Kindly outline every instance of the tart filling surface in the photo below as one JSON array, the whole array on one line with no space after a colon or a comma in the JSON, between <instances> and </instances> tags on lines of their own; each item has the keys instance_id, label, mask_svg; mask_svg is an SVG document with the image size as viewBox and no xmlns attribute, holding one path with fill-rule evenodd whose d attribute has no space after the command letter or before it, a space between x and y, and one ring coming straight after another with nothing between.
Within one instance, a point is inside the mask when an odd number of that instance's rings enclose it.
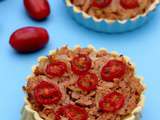
<instances>
[{"instance_id":1,"label":"tart filling surface","mask_svg":"<svg viewBox=\"0 0 160 120\"><path fill-rule=\"evenodd\" d=\"M113 120L122 120L129 116L135 108L137 108L144 90L144 86L140 83L140 78L136 77L135 72L134 66L122 55L115 54L109 53L105 50L94 51L96 50L90 47L86 48L82 48L78 47L72 50L65 46L46 57L42 59L40 59L39 63L35 68L33 75L28 78L27 84L24 88L27 94L27 98L32 107L33 110L37 111L41 118L48 120Z\"/></svg>"},{"instance_id":2,"label":"tart filling surface","mask_svg":"<svg viewBox=\"0 0 160 120\"><path fill-rule=\"evenodd\" d=\"M79 9L83 11L91 16L93 16L99 19L119 20L123 20L133 18L137 16L138 15L145 13L148 9L155 1L156 0L68 0Z\"/></svg>"}]
</instances>

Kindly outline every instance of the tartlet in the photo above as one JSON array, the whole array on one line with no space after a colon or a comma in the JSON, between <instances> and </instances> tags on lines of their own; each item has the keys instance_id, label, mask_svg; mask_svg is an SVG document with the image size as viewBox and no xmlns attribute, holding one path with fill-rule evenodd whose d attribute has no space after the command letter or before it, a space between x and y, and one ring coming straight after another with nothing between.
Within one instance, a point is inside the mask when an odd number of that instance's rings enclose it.
<instances>
[{"instance_id":1,"label":"tartlet","mask_svg":"<svg viewBox=\"0 0 160 120\"><path fill-rule=\"evenodd\" d=\"M116 33L128 31L132 30L141 26L145 23L151 18L153 14L155 9L159 3L160 1L158 0L129 0L129 2L126 2L126 0L65 0L65 2L69 12L76 21L82 25L93 30L101 32ZM134 1L140 1L138 2L132 2Z\"/></svg>"},{"instance_id":2,"label":"tartlet","mask_svg":"<svg viewBox=\"0 0 160 120\"><path fill-rule=\"evenodd\" d=\"M140 114L144 105L144 93L145 87L143 83L141 78L137 77L135 73L135 68L133 64L131 64L127 57L118 54L114 52L110 53L104 49L101 49L97 51L91 46L86 48L82 48L78 46L73 49L71 49L66 46L51 52L48 56L40 57L37 65L33 69L33 74L27 78L27 84L23 88L27 96L25 99L25 103L24 107L22 111L22 120L140 120Z\"/></svg>"}]
</instances>

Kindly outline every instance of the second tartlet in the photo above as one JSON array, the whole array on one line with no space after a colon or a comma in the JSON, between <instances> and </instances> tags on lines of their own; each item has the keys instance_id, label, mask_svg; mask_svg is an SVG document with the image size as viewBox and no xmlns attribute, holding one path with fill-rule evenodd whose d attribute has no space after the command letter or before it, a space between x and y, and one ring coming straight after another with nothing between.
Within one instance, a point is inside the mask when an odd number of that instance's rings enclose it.
<instances>
[{"instance_id":1,"label":"second tartlet","mask_svg":"<svg viewBox=\"0 0 160 120\"><path fill-rule=\"evenodd\" d=\"M159 3L159 0L111 0L65 0L65 2L69 12L76 21L82 25L90 29L101 32L115 33L124 32L132 30L141 26L145 23L151 18L153 14L155 9Z\"/></svg>"}]
</instances>

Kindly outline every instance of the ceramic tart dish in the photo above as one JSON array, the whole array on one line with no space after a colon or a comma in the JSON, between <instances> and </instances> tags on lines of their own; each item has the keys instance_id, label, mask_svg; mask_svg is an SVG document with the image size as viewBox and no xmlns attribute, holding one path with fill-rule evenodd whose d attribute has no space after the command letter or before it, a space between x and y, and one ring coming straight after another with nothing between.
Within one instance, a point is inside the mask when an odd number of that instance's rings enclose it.
<instances>
[{"instance_id":1,"label":"ceramic tart dish","mask_svg":"<svg viewBox=\"0 0 160 120\"><path fill-rule=\"evenodd\" d=\"M128 58L115 52L111 52L111 53L104 49L97 50L92 46L90 45L86 48L82 48L78 46L73 49L71 49L66 46L51 52L48 56L40 57L37 65L33 67L33 74L27 78L27 84L23 88L26 94L25 103L22 112L22 120L140 120L140 114L144 105L144 93L145 87L143 83L141 78L137 77L135 73L135 68L133 64L131 64Z\"/></svg>"},{"instance_id":2,"label":"ceramic tart dish","mask_svg":"<svg viewBox=\"0 0 160 120\"><path fill-rule=\"evenodd\" d=\"M159 0L110 0L65 0L66 6L68 10L71 15L77 22L86 27L93 30L100 32L116 33L130 31L141 26L149 20L153 15L157 6L160 2Z\"/></svg>"}]
</instances>

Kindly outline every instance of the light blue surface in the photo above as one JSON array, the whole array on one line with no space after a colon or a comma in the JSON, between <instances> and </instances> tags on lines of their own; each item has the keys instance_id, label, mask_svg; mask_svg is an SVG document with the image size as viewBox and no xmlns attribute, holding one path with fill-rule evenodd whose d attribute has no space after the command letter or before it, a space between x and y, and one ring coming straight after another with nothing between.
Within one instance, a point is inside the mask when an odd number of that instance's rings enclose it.
<instances>
[{"instance_id":1,"label":"light blue surface","mask_svg":"<svg viewBox=\"0 0 160 120\"><path fill-rule=\"evenodd\" d=\"M160 13L160 9L158 9L157 13L153 19L147 24L143 27L135 31L122 34L118 34L114 35L98 33L88 30L80 26L71 19L67 13L64 5L61 0L50 0L50 4L52 8L52 14L46 21L40 22L33 21L30 17L27 16L23 7L22 0L5 0L0 2L0 8L1 12L0 17L0 85L0 120L20 120L20 111L24 101L23 100L24 93L23 93L21 88L25 83L25 77L31 73L31 66L35 64L37 57L43 55L47 55L49 50L54 49L63 45L63 44L67 44L72 47L77 44L81 44L82 46L86 46L89 44L93 44L97 48L104 47L111 51L115 50L128 56L133 60L137 67L138 75L141 75L145 77L145 83L147 84L148 88L146 92L146 102L142 120L160 120L160 62ZM46 48L38 52L31 54L19 54L15 53L8 43L10 34L16 29L27 25L31 25L40 26L47 28L50 34L50 41Z\"/></svg>"}]
</instances>

